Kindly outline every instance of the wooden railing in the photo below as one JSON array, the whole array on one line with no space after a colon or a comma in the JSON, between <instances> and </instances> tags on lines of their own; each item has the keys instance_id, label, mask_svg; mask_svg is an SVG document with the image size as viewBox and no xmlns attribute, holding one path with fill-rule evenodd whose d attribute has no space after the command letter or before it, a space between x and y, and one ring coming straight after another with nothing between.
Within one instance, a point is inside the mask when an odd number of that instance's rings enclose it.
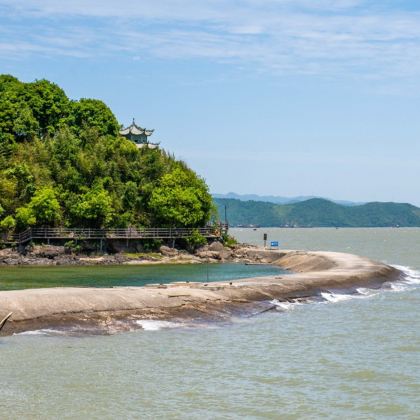
<instances>
[{"instance_id":1,"label":"wooden railing","mask_svg":"<svg viewBox=\"0 0 420 420\"><path fill-rule=\"evenodd\" d=\"M4 242L14 242L19 244L23 244L32 240L49 239L89 240L106 239L168 239L187 238L197 231L206 238L217 238L222 236L222 234L227 232L228 226L224 224L214 226L210 226L199 228L146 228L104 229L78 228L29 228L21 233L15 234L3 239Z\"/></svg>"}]
</instances>

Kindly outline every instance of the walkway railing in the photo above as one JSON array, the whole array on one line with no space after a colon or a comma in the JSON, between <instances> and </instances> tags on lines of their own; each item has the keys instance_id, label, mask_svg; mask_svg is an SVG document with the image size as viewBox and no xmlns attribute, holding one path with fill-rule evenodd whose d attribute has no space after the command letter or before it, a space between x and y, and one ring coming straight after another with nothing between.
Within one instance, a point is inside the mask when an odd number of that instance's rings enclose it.
<instances>
[{"instance_id":1,"label":"walkway railing","mask_svg":"<svg viewBox=\"0 0 420 420\"><path fill-rule=\"evenodd\" d=\"M201 228L142 228L110 229L72 228L30 228L20 233L12 235L3 239L4 242L14 242L19 244L23 244L34 239L67 239L71 240L122 239L168 239L187 238L197 231L206 238L218 238L228 231L228 225L222 224L220 225L203 227Z\"/></svg>"}]
</instances>

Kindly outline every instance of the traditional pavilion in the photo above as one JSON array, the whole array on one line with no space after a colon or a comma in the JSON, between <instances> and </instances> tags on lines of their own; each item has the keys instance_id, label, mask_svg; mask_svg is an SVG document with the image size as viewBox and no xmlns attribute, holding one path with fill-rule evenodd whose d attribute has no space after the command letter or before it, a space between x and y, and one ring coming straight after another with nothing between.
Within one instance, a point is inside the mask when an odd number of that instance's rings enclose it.
<instances>
[{"instance_id":1,"label":"traditional pavilion","mask_svg":"<svg viewBox=\"0 0 420 420\"><path fill-rule=\"evenodd\" d=\"M159 143L153 143L149 142L148 138L154 133L154 129L148 130L139 126L135 122L134 117L132 124L128 127L121 129L119 133L124 137L129 140L135 143L138 148L146 147L152 149L159 147Z\"/></svg>"}]
</instances>

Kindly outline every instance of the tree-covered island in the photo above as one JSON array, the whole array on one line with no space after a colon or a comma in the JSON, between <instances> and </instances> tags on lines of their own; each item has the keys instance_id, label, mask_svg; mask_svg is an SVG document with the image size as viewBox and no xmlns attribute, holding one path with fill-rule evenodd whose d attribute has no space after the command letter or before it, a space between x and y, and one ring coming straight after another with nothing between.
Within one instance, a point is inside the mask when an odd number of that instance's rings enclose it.
<instances>
[{"instance_id":1,"label":"tree-covered island","mask_svg":"<svg viewBox=\"0 0 420 420\"><path fill-rule=\"evenodd\" d=\"M9 75L0 75L0 228L2 232L21 231L29 227L50 226L102 228L127 227L203 227L209 220L213 209L212 199L205 181L184 164L161 148L140 148L133 142L120 135L121 126L108 106L99 100L93 99L70 100L59 86L46 80L24 83Z\"/></svg>"}]
</instances>

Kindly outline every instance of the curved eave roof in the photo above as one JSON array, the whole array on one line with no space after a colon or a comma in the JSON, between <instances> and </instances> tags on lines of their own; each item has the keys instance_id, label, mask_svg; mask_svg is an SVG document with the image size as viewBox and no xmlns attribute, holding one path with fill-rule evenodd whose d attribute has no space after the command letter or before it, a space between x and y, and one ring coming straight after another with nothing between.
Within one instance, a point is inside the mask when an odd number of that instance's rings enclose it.
<instances>
[{"instance_id":1,"label":"curved eave roof","mask_svg":"<svg viewBox=\"0 0 420 420\"><path fill-rule=\"evenodd\" d=\"M126 128L123 128L119 133L124 136L125 135L131 134L136 135L143 135L149 136L153 134L154 130L148 130L138 126L135 124L133 124Z\"/></svg>"}]
</instances>

